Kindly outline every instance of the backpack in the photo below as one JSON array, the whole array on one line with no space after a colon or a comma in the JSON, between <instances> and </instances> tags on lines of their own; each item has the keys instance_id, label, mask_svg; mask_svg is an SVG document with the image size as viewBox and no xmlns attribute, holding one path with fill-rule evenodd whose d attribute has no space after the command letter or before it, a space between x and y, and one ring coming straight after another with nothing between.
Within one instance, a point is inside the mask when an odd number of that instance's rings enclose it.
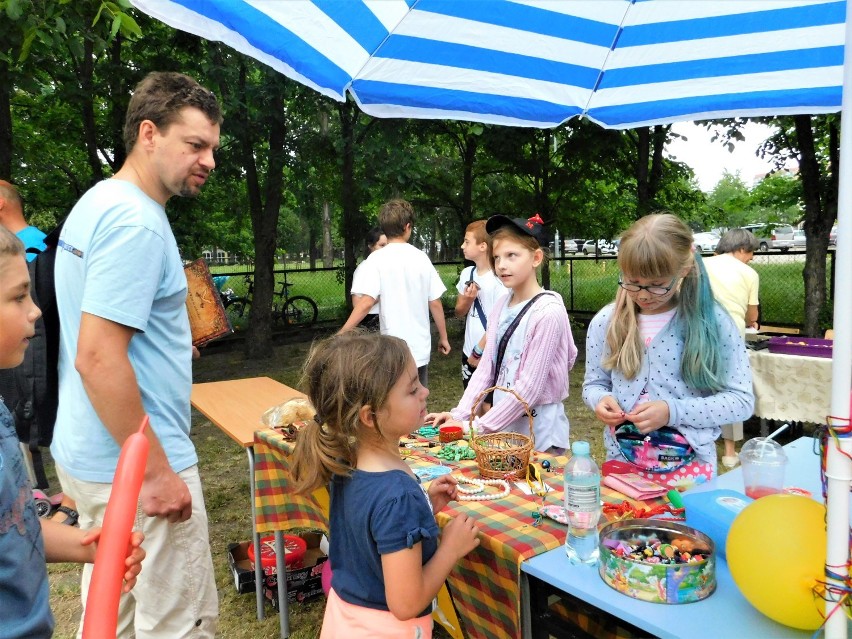
<instances>
[{"instance_id":1,"label":"backpack","mask_svg":"<svg viewBox=\"0 0 852 639\"><path fill-rule=\"evenodd\" d=\"M18 437L30 450L36 477L36 487L46 489L48 485L44 469L40 448L49 446L52 440L58 405L58 383L59 321L54 282L54 267L59 237L64 220L42 240L46 248L42 251L31 248L26 251L38 253L36 258L27 263L31 282L31 296L43 314L35 324L35 333L26 351L23 363L14 369L0 370L0 394L13 417Z\"/></svg>"}]
</instances>

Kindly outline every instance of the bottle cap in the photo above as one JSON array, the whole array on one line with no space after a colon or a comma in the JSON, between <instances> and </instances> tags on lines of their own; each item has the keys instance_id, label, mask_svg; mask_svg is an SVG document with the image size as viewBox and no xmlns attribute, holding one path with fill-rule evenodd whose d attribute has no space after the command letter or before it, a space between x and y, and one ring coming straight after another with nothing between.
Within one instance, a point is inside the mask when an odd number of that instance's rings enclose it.
<instances>
[{"instance_id":1,"label":"bottle cap","mask_svg":"<svg viewBox=\"0 0 852 639\"><path fill-rule=\"evenodd\" d=\"M572 453L575 455L583 455L588 456L590 453L590 444L586 441L574 441L571 447Z\"/></svg>"}]
</instances>

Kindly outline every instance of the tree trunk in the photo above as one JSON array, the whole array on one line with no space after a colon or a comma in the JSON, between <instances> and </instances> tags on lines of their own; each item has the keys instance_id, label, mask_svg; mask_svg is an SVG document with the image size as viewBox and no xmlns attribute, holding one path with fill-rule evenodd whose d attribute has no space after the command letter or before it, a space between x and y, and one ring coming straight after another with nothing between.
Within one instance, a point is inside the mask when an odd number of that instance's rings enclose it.
<instances>
[{"instance_id":1,"label":"tree trunk","mask_svg":"<svg viewBox=\"0 0 852 639\"><path fill-rule=\"evenodd\" d=\"M84 54L78 70L78 76L82 93L86 97L81 101L84 142L87 159L92 172L91 185L104 180L103 166L98 152L97 137L97 129L94 105L95 98L93 77L94 71L94 45L91 38L84 38Z\"/></svg>"},{"instance_id":2,"label":"tree trunk","mask_svg":"<svg viewBox=\"0 0 852 639\"><path fill-rule=\"evenodd\" d=\"M465 225L473 220L472 192L473 190L473 169L477 147L477 141L476 136L470 135L466 136L463 154L463 174L462 197L462 214Z\"/></svg>"},{"instance_id":3,"label":"tree trunk","mask_svg":"<svg viewBox=\"0 0 852 639\"><path fill-rule=\"evenodd\" d=\"M270 102L266 107L268 115L268 154L266 179L262 194L252 145L247 135L241 145L242 158L245 171L255 250L254 287L250 312L249 337L246 341L246 356L251 359L264 359L272 356L272 300L274 285L274 259L277 242L277 228L283 187L283 171L286 159L284 144L286 136L286 118L284 106L285 81L283 76L276 76L270 71L267 75L267 87L271 94ZM245 87L245 66L241 62L240 85ZM239 117L247 119L246 107L240 106Z\"/></svg>"},{"instance_id":4,"label":"tree trunk","mask_svg":"<svg viewBox=\"0 0 852 639\"><path fill-rule=\"evenodd\" d=\"M330 203L324 200L322 210L323 258L323 264L325 268L329 268L333 267L333 248L331 232L331 224Z\"/></svg>"},{"instance_id":5,"label":"tree trunk","mask_svg":"<svg viewBox=\"0 0 852 639\"><path fill-rule=\"evenodd\" d=\"M804 309L805 318L804 333L810 336L820 335L819 319L826 300L826 258L829 234L835 215L836 203L832 206L821 197L819 166L816 155L811 115L796 115L794 119L798 147L800 154L799 165L805 208L805 221L804 226L807 237L805 265L803 271L804 288L805 292ZM837 144L836 128L834 134L830 136L832 144ZM835 176L838 167L834 165L830 169Z\"/></svg>"},{"instance_id":6,"label":"tree trunk","mask_svg":"<svg viewBox=\"0 0 852 639\"><path fill-rule=\"evenodd\" d=\"M110 100L111 108L109 116L110 126L110 134L112 138L113 154L111 166L115 173L124 163L126 159L126 152L123 140L123 126L128 102L127 91L123 90L122 81L127 75L123 73L121 53L123 38L119 32L111 43L110 65L111 69L110 86Z\"/></svg>"},{"instance_id":7,"label":"tree trunk","mask_svg":"<svg viewBox=\"0 0 852 639\"><path fill-rule=\"evenodd\" d=\"M644 216L650 208L649 171L650 139L650 127L642 127L635 129L636 138L635 141L636 150L635 177L637 184L637 218Z\"/></svg>"},{"instance_id":8,"label":"tree trunk","mask_svg":"<svg viewBox=\"0 0 852 639\"><path fill-rule=\"evenodd\" d=\"M352 304L350 295L357 254L357 248L362 242L363 230L360 223L354 176L355 159L354 155L355 143L355 126L358 116L357 109L352 101L348 99L337 107L341 124L342 148L342 165L341 188L342 217L344 241L344 295L346 308L351 310Z\"/></svg>"},{"instance_id":9,"label":"tree trunk","mask_svg":"<svg viewBox=\"0 0 852 639\"><path fill-rule=\"evenodd\" d=\"M0 178L10 180L12 179L13 136L11 110L11 75L8 63L0 57Z\"/></svg>"}]
</instances>

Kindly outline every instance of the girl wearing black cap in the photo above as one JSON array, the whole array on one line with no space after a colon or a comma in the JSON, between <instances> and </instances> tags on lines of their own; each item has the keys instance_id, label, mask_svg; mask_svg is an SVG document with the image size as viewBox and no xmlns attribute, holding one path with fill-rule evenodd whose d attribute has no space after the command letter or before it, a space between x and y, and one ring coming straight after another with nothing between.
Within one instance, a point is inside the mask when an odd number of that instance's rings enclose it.
<instances>
[{"instance_id":1,"label":"girl wearing black cap","mask_svg":"<svg viewBox=\"0 0 852 639\"><path fill-rule=\"evenodd\" d=\"M536 450L557 452L569 446L569 424L562 402L568 395L568 372L573 366L577 353L563 300L558 294L542 289L537 280L536 271L545 259L546 238L541 217L537 214L528 220L500 215L491 217L487 222L493 270L510 292L501 298L490 311L485 348L482 359L457 407L448 412L428 414L425 421L440 425L447 422L465 423L470 417L473 403L483 390L494 385L510 388L523 397L532 408ZM510 431L528 434L528 422L523 405L511 394L499 390L494 393L493 407L484 415L474 418L474 427L481 433Z\"/></svg>"}]
</instances>

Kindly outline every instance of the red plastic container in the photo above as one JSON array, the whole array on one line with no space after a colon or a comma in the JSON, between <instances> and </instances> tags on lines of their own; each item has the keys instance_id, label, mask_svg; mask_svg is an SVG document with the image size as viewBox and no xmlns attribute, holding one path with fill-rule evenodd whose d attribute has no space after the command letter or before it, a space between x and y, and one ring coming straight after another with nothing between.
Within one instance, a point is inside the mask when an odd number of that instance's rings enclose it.
<instances>
[{"instance_id":1,"label":"red plastic container","mask_svg":"<svg viewBox=\"0 0 852 639\"><path fill-rule=\"evenodd\" d=\"M307 549L307 544L305 540L300 537L292 535L284 535L283 537L285 552L285 565L288 570L301 567L303 558ZM261 558L261 563L264 573L268 575L275 573L276 566L275 537L271 535L261 538L260 542ZM254 568L255 560L254 545L249 543L247 555Z\"/></svg>"},{"instance_id":2,"label":"red plastic container","mask_svg":"<svg viewBox=\"0 0 852 639\"><path fill-rule=\"evenodd\" d=\"M793 336L791 337L773 337L769 339L769 351L775 353L804 356L830 358L833 356L833 340L825 339Z\"/></svg>"}]
</instances>

